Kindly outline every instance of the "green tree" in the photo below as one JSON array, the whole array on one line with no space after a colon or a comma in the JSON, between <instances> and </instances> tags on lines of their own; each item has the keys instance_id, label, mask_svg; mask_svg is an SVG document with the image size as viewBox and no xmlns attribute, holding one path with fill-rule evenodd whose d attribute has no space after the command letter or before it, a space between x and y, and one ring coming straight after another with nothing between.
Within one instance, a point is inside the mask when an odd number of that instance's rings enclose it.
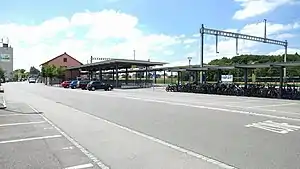
<instances>
[{"instance_id":1,"label":"green tree","mask_svg":"<svg viewBox=\"0 0 300 169\"><path fill-rule=\"evenodd\" d=\"M4 81L5 79L5 72L0 66L0 77L1 81Z\"/></svg>"},{"instance_id":2,"label":"green tree","mask_svg":"<svg viewBox=\"0 0 300 169\"><path fill-rule=\"evenodd\" d=\"M55 77L60 78L58 79L63 79L64 78L66 69L63 67L56 67L55 70Z\"/></svg>"},{"instance_id":3,"label":"green tree","mask_svg":"<svg viewBox=\"0 0 300 169\"><path fill-rule=\"evenodd\" d=\"M56 67L53 65L48 65L45 67L45 71L46 77L48 77L50 81L50 85L52 85L53 76L54 78L56 74Z\"/></svg>"}]
</instances>

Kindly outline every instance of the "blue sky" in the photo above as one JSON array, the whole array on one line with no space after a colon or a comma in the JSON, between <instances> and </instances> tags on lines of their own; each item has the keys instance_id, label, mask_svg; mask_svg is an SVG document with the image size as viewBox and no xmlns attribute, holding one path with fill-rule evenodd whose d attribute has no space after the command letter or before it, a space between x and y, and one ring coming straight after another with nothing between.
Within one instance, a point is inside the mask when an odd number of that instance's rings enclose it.
<instances>
[{"instance_id":1,"label":"blue sky","mask_svg":"<svg viewBox=\"0 0 300 169\"><path fill-rule=\"evenodd\" d=\"M257 6L248 13L259 13L240 19L234 19L234 16L238 10L244 10L240 2L232 0L212 0L208 1L190 0L165 1L151 0L88 0L84 1L80 0L68 0L60 1L56 0L48 1L26 0L28 1L10 0L1 2L0 26L10 23L14 23L20 25L34 26L39 25L46 21L56 17L63 17L70 19L75 13L83 13L87 10L91 12L100 12L106 9L114 10L138 18L138 24L136 27L145 34L165 35L172 37L177 37L181 35L185 35L185 37L180 39L182 41L192 38L192 34L197 34L200 26L204 24L208 27L218 29L232 29L243 30L246 24L251 24L256 25L265 18L270 22L270 28L268 27L272 32L270 36L275 38L281 34L293 34L286 38L289 42L291 50L300 49L300 45L297 41L300 29L295 25L300 22L299 7L299 3L293 0L272 0L272 3L267 0L261 1L262 5ZM151 57L160 60L165 60L171 62L180 62L186 59L186 55L196 55L197 51L197 41L191 43L188 51L184 44L177 43L167 48L150 52ZM16 43L14 45L15 50L16 66L20 67L29 66L30 63L24 63L21 54L28 49L23 48L26 41L22 41L22 50L17 47L21 44L14 35L11 41ZM256 46L250 43L247 48L246 53L253 47L257 53L269 53L281 49L280 47L263 45ZM76 33L74 38L82 40L84 31L79 28L72 27L72 31ZM60 36L67 31L58 33L52 40L52 46L56 42L63 40L63 36ZM40 61L56 56L38 55ZM162 54L162 50L169 51L173 51L174 54L166 56ZM253 0L241 0L248 6L251 10L251 4ZM294 25L294 28L279 29L281 25L283 27L288 24ZM30 52L37 50L41 51L43 49L32 46ZM254 36L258 29L262 31L263 27L253 28ZM214 46L213 42L210 38L206 39L208 44ZM77 55L75 51L68 49L68 52ZM211 55L211 50L207 49L208 55ZM85 61L83 56L78 56L81 60ZM98 43L90 40L89 43ZM241 42L244 46L246 42ZM213 60L216 56L210 58ZM50 45L46 43L42 45ZM39 64L36 61L35 65ZM259 12L260 10L265 12ZM8 36L0 34L2 36Z\"/></svg>"}]
</instances>

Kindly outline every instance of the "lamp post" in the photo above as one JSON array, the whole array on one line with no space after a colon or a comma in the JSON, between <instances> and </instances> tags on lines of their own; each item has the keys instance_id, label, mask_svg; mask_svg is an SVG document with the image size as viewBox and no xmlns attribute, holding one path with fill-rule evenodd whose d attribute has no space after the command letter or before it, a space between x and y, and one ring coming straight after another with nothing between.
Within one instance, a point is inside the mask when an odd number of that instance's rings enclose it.
<instances>
[{"instance_id":1,"label":"lamp post","mask_svg":"<svg viewBox=\"0 0 300 169\"><path fill-rule=\"evenodd\" d=\"M191 63L192 57L188 56L190 57L187 57L187 58L189 62L189 68L191 68ZM191 80L191 74L189 70L189 83Z\"/></svg>"}]
</instances>

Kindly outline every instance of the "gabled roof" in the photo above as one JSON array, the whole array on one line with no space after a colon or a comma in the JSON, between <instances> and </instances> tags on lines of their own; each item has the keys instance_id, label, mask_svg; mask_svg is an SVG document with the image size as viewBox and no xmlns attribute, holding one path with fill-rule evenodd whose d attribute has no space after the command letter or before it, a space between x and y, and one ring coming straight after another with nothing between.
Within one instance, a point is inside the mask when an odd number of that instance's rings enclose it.
<instances>
[{"instance_id":1,"label":"gabled roof","mask_svg":"<svg viewBox=\"0 0 300 169\"><path fill-rule=\"evenodd\" d=\"M66 55L71 58L74 59L74 60L82 65L84 64L82 63L76 59L65 52L64 53L49 60L39 65L41 66L47 64L52 61L58 58L64 56L62 55Z\"/></svg>"}]
</instances>

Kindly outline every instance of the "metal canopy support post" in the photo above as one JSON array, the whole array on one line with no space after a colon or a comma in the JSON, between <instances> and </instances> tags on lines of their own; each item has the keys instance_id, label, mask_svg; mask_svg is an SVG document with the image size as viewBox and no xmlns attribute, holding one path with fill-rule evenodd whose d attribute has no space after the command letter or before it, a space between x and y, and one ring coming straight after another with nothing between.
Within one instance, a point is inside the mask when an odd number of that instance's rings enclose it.
<instances>
[{"instance_id":1,"label":"metal canopy support post","mask_svg":"<svg viewBox=\"0 0 300 169\"><path fill-rule=\"evenodd\" d=\"M99 80L102 81L102 68L99 68Z\"/></svg>"},{"instance_id":2,"label":"metal canopy support post","mask_svg":"<svg viewBox=\"0 0 300 169\"><path fill-rule=\"evenodd\" d=\"M247 89L248 81L248 68L244 68L244 88Z\"/></svg>"},{"instance_id":3,"label":"metal canopy support post","mask_svg":"<svg viewBox=\"0 0 300 169\"><path fill-rule=\"evenodd\" d=\"M154 83L156 84L157 83L157 79L156 74L157 74L155 70L154 72Z\"/></svg>"},{"instance_id":4,"label":"metal canopy support post","mask_svg":"<svg viewBox=\"0 0 300 169\"><path fill-rule=\"evenodd\" d=\"M145 84L146 83L148 82L148 67L146 65L146 73L145 71L146 76L145 78L146 80Z\"/></svg>"},{"instance_id":5,"label":"metal canopy support post","mask_svg":"<svg viewBox=\"0 0 300 169\"><path fill-rule=\"evenodd\" d=\"M178 70L177 75L177 83L179 86L180 82L180 72Z\"/></svg>"},{"instance_id":6,"label":"metal canopy support post","mask_svg":"<svg viewBox=\"0 0 300 169\"><path fill-rule=\"evenodd\" d=\"M216 78L217 82L219 82L221 81L221 77L222 71L223 70L219 69L217 71L217 78L216 76L217 80Z\"/></svg>"},{"instance_id":7,"label":"metal canopy support post","mask_svg":"<svg viewBox=\"0 0 300 169\"><path fill-rule=\"evenodd\" d=\"M285 51L284 58L284 62L287 62L287 47L288 43L289 42L285 41L286 42ZM286 76L286 68L284 66L283 70L284 72L283 73L284 79L286 82L287 77Z\"/></svg>"},{"instance_id":8,"label":"metal canopy support post","mask_svg":"<svg viewBox=\"0 0 300 169\"><path fill-rule=\"evenodd\" d=\"M182 85L183 83L183 72L181 70L180 75L180 81Z\"/></svg>"},{"instance_id":9,"label":"metal canopy support post","mask_svg":"<svg viewBox=\"0 0 300 169\"><path fill-rule=\"evenodd\" d=\"M163 75L164 79L164 85L166 81L165 74L166 74L165 71L166 70L163 71L164 77Z\"/></svg>"},{"instance_id":10,"label":"metal canopy support post","mask_svg":"<svg viewBox=\"0 0 300 169\"><path fill-rule=\"evenodd\" d=\"M115 76L115 70L113 68L112 77L113 82L115 80L114 76L115 78L114 74Z\"/></svg>"},{"instance_id":11,"label":"metal canopy support post","mask_svg":"<svg viewBox=\"0 0 300 169\"><path fill-rule=\"evenodd\" d=\"M128 83L128 68L126 68L125 77L125 82L127 86Z\"/></svg>"},{"instance_id":12,"label":"metal canopy support post","mask_svg":"<svg viewBox=\"0 0 300 169\"><path fill-rule=\"evenodd\" d=\"M171 85L173 82L173 72L171 70Z\"/></svg>"},{"instance_id":13,"label":"metal canopy support post","mask_svg":"<svg viewBox=\"0 0 300 169\"><path fill-rule=\"evenodd\" d=\"M284 68L286 67L282 67L278 68L280 69L280 81L279 92L279 96L277 97L282 98L282 96L283 92L282 94L283 88L283 82L284 78L283 80L284 72Z\"/></svg>"},{"instance_id":14,"label":"metal canopy support post","mask_svg":"<svg viewBox=\"0 0 300 169\"><path fill-rule=\"evenodd\" d=\"M118 66L117 64L115 70L116 68L116 82L115 80L116 89L118 86Z\"/></svg>"}]
</instances>

